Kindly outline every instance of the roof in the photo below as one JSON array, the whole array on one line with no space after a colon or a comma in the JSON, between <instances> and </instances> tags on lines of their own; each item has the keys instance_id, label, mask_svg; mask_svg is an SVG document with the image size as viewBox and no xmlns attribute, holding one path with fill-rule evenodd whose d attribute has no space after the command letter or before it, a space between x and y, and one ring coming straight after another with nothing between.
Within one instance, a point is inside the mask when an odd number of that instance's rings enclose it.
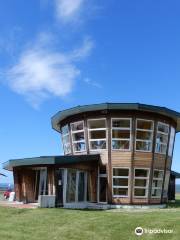
<instances>
[{"instance_id":1,"label":"roof","mask_svg":"<svg viewBox=\"0 0 180 240\"><path fill-rule=\"evenodd\" d=\"M13 167L28 166L39 166L47 165L64 164L79 163L84 162L95 161L99 161L100 159L100 155L98 154L93 154L91 155L69 155L63 156L65 155L59 156L44 156L29 158L17 159L13 159L6 162L1 165L3 165L3 169L11 171L13 170Z\"/></svg>"},{"instance_id":2,"label":"roof","mask_svg":"<svg viewBox=\"0 0 180 240\"><path fill-rule=\"evenodd\" d=\"M102 110L133 110L152 113L157 113L171 118L174 119L177 124L177 127L176 132L180 132L180 113L165 107L156 106L144 104L136 103L103 103L101 104L96 104L80 106L77 106L66 110L60 111L57 113L51 118L52 128L59 132L60 132L60 128L59 125L61 121L62 121L68 117L73 116L73 115L88 112Z\"/></svg>"},{"instance_id":3,"label":"roof","mask_svg":"<svg viewBox=\"0 0 180 240\"><path fill-rule=\"evenodd\" d=\"M175 178L180 178L180 173L173 171L171 171L171 175L175 176Z\"/></svg>"},{"instance_id":4,"label":"roof","mask_svg":"<svg viewBox=\"0 0 180 240\"><path fill-rule=\"evenodd\" d=\"M0 177L1 176L7 177L5 174L0 173Z\"/></svg>"}]
</instances>

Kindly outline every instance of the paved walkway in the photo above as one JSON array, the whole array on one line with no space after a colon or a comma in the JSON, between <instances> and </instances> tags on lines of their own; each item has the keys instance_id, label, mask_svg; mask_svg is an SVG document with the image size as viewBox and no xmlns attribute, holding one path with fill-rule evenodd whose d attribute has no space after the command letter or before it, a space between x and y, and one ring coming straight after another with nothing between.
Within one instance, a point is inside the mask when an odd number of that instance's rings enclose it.
<instances>
[{"instance_id":1,"label":"paved walkway","mask_svg":"<svg viewBox=\"0 0 180 240\"><path fill-rule=\"evenodd\" d=\"M38 203L32 203L24 204L20 202L14 202L4 201L0 201L0 206L6 207L10 207L22 209L34 209L38 207Z\"/></svg>"}]
</instances>

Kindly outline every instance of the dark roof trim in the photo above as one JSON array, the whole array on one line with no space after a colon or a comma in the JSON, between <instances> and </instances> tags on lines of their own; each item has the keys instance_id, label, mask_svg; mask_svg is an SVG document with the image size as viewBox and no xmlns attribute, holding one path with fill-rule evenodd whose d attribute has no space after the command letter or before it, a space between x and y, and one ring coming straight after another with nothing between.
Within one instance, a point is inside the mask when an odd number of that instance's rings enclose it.
<instances>
[{"instance_id":1,"label":"dark roof trim","mask_svg":"<svg viewBox=\"0 0 180 240\"><path fill-rule=\"evenodd\" d=\"M180 178L180 173L173 171L171 171L171 175L172 175L176 178Z\"/></svg>"},{"instance_id":2,"label":"dark roof trim","mask_svg":"<svg viewBox=\"0 0 180 240\"><path fill-rule=\"evenodd\" d=\"M7 177L5 174L0 173L0 177L1 176Z\"/></svg>"},{"instance_id":3,"label":"dark roof trim","mask_svg":"<svg viewBox=\"0 0 180 240\"><path fill-rule=\"evenodd\" d=\"M149 105L137 103L104 103L100 104L94 104L90 105L78 106L66 110L60 111L51 118L52 126L52 128L59 132L60 132L60 130L59 126L60 122L69 117L73 115L88 112L102 110L133 110L149 112L153 113L157 113L171 118L174 119L177 124L177 128L176 131L179 132L180 130L180 113L170 109L164 107Z\"/></svg>"},{"instance_id":4,"label":"dark roof trim","mask_svg":"<svg viewBox=\"0 0 180 240\"><path fill-rule=\"evenodd\" d=\"M36 165L41 166L46 165L65 164L79 163L84 162L95 161L99 161L100 159L100 155L98 154L94 154L92 155L79 155L53 156L44 156L31 158L17 159L10 160L2 164L3 165L3 169L11 171L13 170L13 167L30 166Z\"/></svg>"}]
</instances>

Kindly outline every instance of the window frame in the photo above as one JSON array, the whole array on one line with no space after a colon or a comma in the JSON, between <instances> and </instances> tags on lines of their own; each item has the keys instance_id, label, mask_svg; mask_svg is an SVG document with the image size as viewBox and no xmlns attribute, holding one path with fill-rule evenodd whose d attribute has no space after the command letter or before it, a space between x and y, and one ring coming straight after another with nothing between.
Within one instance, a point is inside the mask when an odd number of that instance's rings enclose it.
<instances>
[{"instance_id":1,"label":"window frame","mask_svg":"<svg viewBox=\"0 0 180 240\"><path fill-rule=\"evenodd\" d=\"M107 123L107 119L105 118L92 118L87 119L88 135L88 140L89 150L92 151L96 152L99 151L97 152L102 151L106 151L108 148L108 133L107 135L108 130ZM96 121L98 120L105 120L105 128L95 128L93 129L89 128L89 121ZM96 131L100 131L99 130L105 131L106 134L106 138L98 139L90 139L90 132ZM97 142L95 141L105 141L106 143L106 148L102 149L93 149L91 148L91 144L89 143L93 142Z\"/></svg>"},{"instance_id":2,"label":"window frame","mask_svg":"<svg viewBox=\"0 0 180 240\"><path fill-rule=\"evenodd\" d=\"M166 123L164 123L160 121L157 122L156 134L156 138L155 142L156 140L155 145L155 153L159 154L166 155L167 151L167 148L169 152L168 145L170 130L170 125ZM167 136L167 143L161 143L163 142L158 143L161 145L159 146L163 145L166 146L166 150L165 153L157 151L157 146L156 148L157 142L157 136L159 132L161 134ZM168 126L168 133L163 133L165 132L158 131L158 127L159 123L165 126Z\"/></svg>"},{"instance_id":3,"label":"window frame","mask_svg":"<svg viewBox=\"0 0 180 240\"><path fill-rule=\"evenodd\" d=\"M130 167L112 167L112 197L115 198L129 198L130 196ZM121 179L128 179L128 186L122 186L118 185L118 186L113 185L113 180L114 178ZM113 169L128 169L128 176L114 176L113 173ZM126 189L128 188L128 195L115 195L114 192L114 188L119 189L121 188L122 190L123 188Z\"/></svg>"},{"instance_id":4,"label":"window frame","mask_svg":"<svg viewBox=\"0 0 180 240\"><path fill-rule=\"evenodd\" d=\"M154 130L154 120L144 119L140 118L136 118L136 122L135 137L135 151L138 152L152 152L153 148L153 144ZM142 129L137 128L137 124L138 120L148 122L152 122L152 130ZM152 134L151 139L152 140L147 140L137 139L137 131L148 132ZM151 142L151 150L147 151L148 150L137 150L137 142Z\"/></svg>"},{"instance_id":5,"label":"window frame","mask_svg":"<svg viewBox=\"0 0 180 240\"><path fill-rule=\"evenodd\" d=\"M71 136L72 146L73 152L74 154L83 153L87 152L86 142L85 133L84 124L84 120L79 120L81 121L78 121L70 123ZM79 143L81 142L84 142L85 144L85 150L81 151L75 151L74 146L74 144ZM84 140L80 140L76 141L73 140L73 134L79 133L83 132L84 134ZM74 131L72 130L72 126L73 124L77 124L78 123L83 123L83 128L82 130L78 130Z\"/></svg>"},{"instance_id":6,"label":"window frame","mask_svg":"<svg viewBox=\"0 0 180 240\"><path fill-rule=\"evenodd\" d=\"M63 147L64 155L67 155L72 153L71 142L70 134L71 135L69 124L65 124L65 125L61 127L61 138ZM67 126L68 128L68 133L64 134L62 132L62 128L64 127ZM64 143L64 137L67 137L68 135L69 142L68 143ZM65 146L66 146L69 145L70 149L70 151L68 152L65 151Z\"/></svg>"},{"instance_id":7,"label":"window frame","mask_svg":"<svg viewBox=\"0 0 180 240\"><path fill-rule=\"evenodd\" d=\"M136 167L135 169L134 167L134 172L133 187L133 198L141 198L143 199L148 198L149 186L150 169L151 168L148 168ZM135 175L135 171L138 170L147 170L148 172L147 177L136 177ZM135 186L135 181L136 179L140 179L148 181L146 182L146 186L144 187L139 186ZM146 191L146 192L145 196L136 196L135 193L135 189L145 189Z\"/></svg>"},{"instance_id":8,"label":"window frame","mask_svg":"<svg viewBox=\"0 0 180 240\"><path fill-rule=\"evenodd\" d=\"M169 139L168 153L168 157L172 157L173 153L174 144L175 142L176 130L172 125L170 126Z\"/></svg>"},{"instance_id":9,"label":"window frame","mask_svg":"<svg viewBox=\"0 0 180 240\"><path fill-rule=\"evenodd\" d=\"M111 149L113 151L120 151L124 152L131 151L132 147L132 118L111 118ZM130 138L128 139L118 138L114 138L112 137L113 135L113 130L129 130L130 132ZM112 144L113 140L124 141L129 141L129 149L113 149L113 148ZM129 120L130 122L130 127L128 128L116 127L118 128L113 127L113 120Z\"/></svg>"},{"instance_id":10,"label":"window frame","mask_svg":"<svg viewBox=\"0 0 180 240\"><path fill-rule=\"evenodd\" d=\"M158 169L153 169L152 185L151 190L151 198L155 198L153 199L157 198L157 199L161 198L163 187L164 173L164 170ZM153 182L154 180L161 181L162 181L162 183L161 187L153 187ZM162 178L160 178L154 177L154 171L156 171L163 172L163 174ZM155 190L158 189L156 190L161 190L161 192L160 196L152 196L152 192L155 188Z\"/></svg>"}]
</instances>

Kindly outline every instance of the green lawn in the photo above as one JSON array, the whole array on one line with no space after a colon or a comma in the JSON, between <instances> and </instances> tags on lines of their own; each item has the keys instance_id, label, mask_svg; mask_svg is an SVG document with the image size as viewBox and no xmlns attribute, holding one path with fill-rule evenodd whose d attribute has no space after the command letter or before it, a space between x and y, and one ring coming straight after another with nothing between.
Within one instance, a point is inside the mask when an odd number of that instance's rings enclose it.
<instances>
[{"instance_id":1,"label":"green lawn","mask_svg":"<svg viewBox=\"0 0 180 240\"><path fill-rule=\"evenodd\" d=\"M112 210L106 211L93 211L77 210L55 209L22 209L6 208L0 207L0 240L12 239L15 240L90 240L122 240L145 239L161 239L166 240L175 239L180 240L180 196L177 204L170 204L167 209L159 210L122 210L116 211ZM175 233L169 234L158 234L154 235L146 234L140 237L139 237L134 234L134 229L138 226L145 228L150 228L173 229Z\"/></svg>"}]
</instances>

